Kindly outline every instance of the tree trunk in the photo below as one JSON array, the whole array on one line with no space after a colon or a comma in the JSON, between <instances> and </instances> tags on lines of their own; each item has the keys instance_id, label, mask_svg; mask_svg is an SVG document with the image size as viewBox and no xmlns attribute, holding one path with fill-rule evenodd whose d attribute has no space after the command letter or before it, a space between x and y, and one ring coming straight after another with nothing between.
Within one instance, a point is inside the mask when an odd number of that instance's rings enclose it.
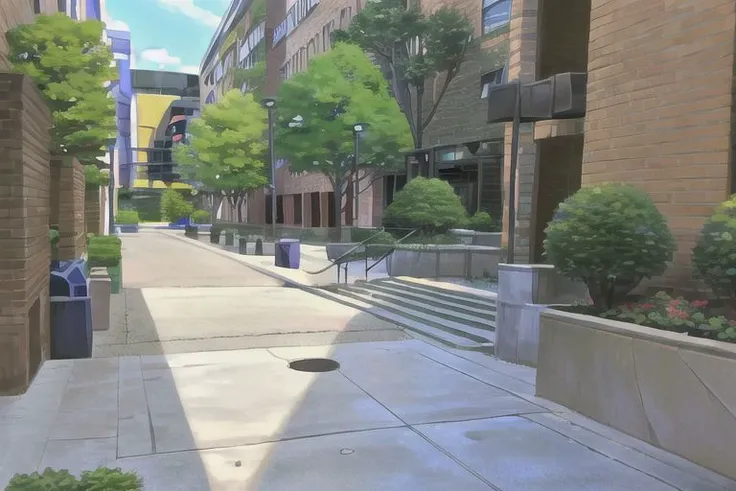
<instances>
[{"instance_id":1,"label":"tree trunk","mask_svg":"<svg viewBox=\"0 0 736 491\"><path fill-rule=\"evenodd\" d=\"M418 85L416 91L417 95L416 108L416 133L415 144L417 149L421 149L423 146L423 109L424 83L422 80L422 84Z\"/></svg>"},{"instance_id":2,"label":"tree trunk","mask_svg":"<svg viewBox=\"0 0 736 491\"><path fill-rule=\"evenodd\" d=\"M332 231L333 235L332 240L335 242L341 242L342 234L342 179L336 179L333 188L334 210L334 214L335 226Z\"/></svg>"},{"instance_id":3,"label":"tree trunk","mask_svg":"<svg viewBox=\"0 0 736 491\"><path fill-rule=\"evenodd\" d=\"M243 214L242 207L243 203L245 200L245 196L243 195L239 195L237 199L237 215L238 223L243 223Z\"/></svg>"}]
</instances>

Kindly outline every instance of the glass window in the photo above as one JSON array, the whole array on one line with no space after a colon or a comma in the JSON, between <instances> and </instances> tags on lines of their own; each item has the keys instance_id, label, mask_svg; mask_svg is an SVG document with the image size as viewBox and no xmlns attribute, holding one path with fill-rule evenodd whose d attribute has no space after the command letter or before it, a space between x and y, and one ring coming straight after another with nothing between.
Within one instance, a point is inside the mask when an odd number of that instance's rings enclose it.
<instances>
[{"instance_id":1,"label":"glass window","mask_svg":"<svg viewBox=\"0 0 736 491\"><path fill-rule=\"evenodd\" d=\"M511 10L511 0L483 0L483 26L482 33L486 34L510 22Z\"/></svg>"},{"instance_id":2,"label":"glass window","mask_svg":"<svg viewBox=\"0 0 736 491\"><path fill-rule=\"evenodd\" d=\"M504 83L505 79L506 72L505 66L495 70L486 74L481 77L481 99L486 99L489 95L491 87L495 85L499 85Z\"/></svg>"}]
</instances>

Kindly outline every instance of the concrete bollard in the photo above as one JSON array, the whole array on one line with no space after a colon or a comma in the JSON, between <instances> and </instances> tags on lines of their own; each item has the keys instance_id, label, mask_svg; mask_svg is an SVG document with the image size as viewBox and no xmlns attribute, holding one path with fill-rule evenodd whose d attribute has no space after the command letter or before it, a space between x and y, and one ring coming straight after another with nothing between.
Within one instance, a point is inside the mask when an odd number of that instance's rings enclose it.
<instances>
[{"instance_id":1,"label":"concrete bollard","mask_svg":"<svg viewBox=\"0 0 736 491\"><path fill-rule=\"evenodd\" d=\"M248 254L247 253L247 238L245 237L239 237L238 244L239 250L239 254L244 255Z\"/></svg>"},{"instance_id":2,"label":"concrete bollard","mask_svg":"<svg viewBox=\"0 0 736 491\"><path fill-rule=\"evenodd\" d=\"M255 245L255 255L262 256L263 256L263 244L262 239L257 239Z\"/></svg>"},{"instance_id":3,"label":"concrete bollard","mask_svg":"<svg viewBox=\"0 0 736 491\"><path fill-rule=\"evenodd\" d=\"M112 284L106 268L92 268L89 278L88 290L91 301L92 327L93 331L107 331L110 327L110 320L111 308L110 308Z\"/></svg>"}]
</instances>

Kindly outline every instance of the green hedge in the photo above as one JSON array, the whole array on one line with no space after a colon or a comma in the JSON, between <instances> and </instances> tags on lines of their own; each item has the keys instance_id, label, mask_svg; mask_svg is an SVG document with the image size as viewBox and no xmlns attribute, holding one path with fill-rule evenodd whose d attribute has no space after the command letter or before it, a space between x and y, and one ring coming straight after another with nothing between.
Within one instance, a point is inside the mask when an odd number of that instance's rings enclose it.
<instances>
[{"instance_id":1,"label":"green hedge","mask_svg":"<svg viewBox=\"0 0 736 491\"><path fill-rule=\"evenodd\" d=\"M83 472L79 478L73 475L66 470L55 470L48 468L42 473L35 472L30 474L16 474L4 490L8 491L42 491L46 490L65 491L143 491L143 481L133 472L123 472L120 468L112 469L100 467L96 470Z\"/></svg>"},{"instance_id":2,"label":"green hedge","mask_svg":"<svg viewBox=\"0 0 736 491\"><path fill-rule=\"evenodd\" d=\"M116 223L123 225L136 225L140 222L140 218L138 212L133 210L119 210L118 214L116 218Z\"/></svg>"},{"instance_id":3,"label":"green hedge","mask_svg":"<svg viewBox=\"0 0 736 491\"><path fill-rule=\"evenodd\" d=\"M205 210L195 210L191 215L191 221L195 224L206 224L210 222L210 213Z\"/></svg>"},{"instance_id":4,"label":"green hedge","mask_svg":"<svg viewBox=\"0 0 736 491\"><path fill-rule=\"evenodd\" d=\"M121 249L122 245L120 239L116 236L99 236L93 235L88 237L88 245L87 250L89 267L112 267L120 264L122 257Z\"/></svg>"}]
</instances>

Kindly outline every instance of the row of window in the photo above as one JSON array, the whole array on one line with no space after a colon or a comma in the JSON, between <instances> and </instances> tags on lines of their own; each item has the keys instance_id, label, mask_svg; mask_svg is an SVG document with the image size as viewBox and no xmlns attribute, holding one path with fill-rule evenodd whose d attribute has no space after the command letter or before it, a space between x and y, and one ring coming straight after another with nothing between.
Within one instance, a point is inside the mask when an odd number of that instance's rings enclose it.
<instances>
[{"instance_id":1,"label":"row of window","mask_svg":"<svg viewBox=\"0 0 736 491\"><path fill-rule=\"evenodd\" d=\"M291 7L287 13L285 20L274 29L272 45L273 46L277 45L281 40L288 36L289 33L294 30L299 23L319 4L319 0L297 0L297 2Z\"/></svg>"},{"instance_id":2,"label":"row of window","mask_svg":"<svg viewBox=\"0 0 736 491\"><path fill-rule=\"evenodd\" d=\"M512 0L483 0L482 15L482 34L484 35L494 31L510 22Z\"/></svg>"}]
</instances>

